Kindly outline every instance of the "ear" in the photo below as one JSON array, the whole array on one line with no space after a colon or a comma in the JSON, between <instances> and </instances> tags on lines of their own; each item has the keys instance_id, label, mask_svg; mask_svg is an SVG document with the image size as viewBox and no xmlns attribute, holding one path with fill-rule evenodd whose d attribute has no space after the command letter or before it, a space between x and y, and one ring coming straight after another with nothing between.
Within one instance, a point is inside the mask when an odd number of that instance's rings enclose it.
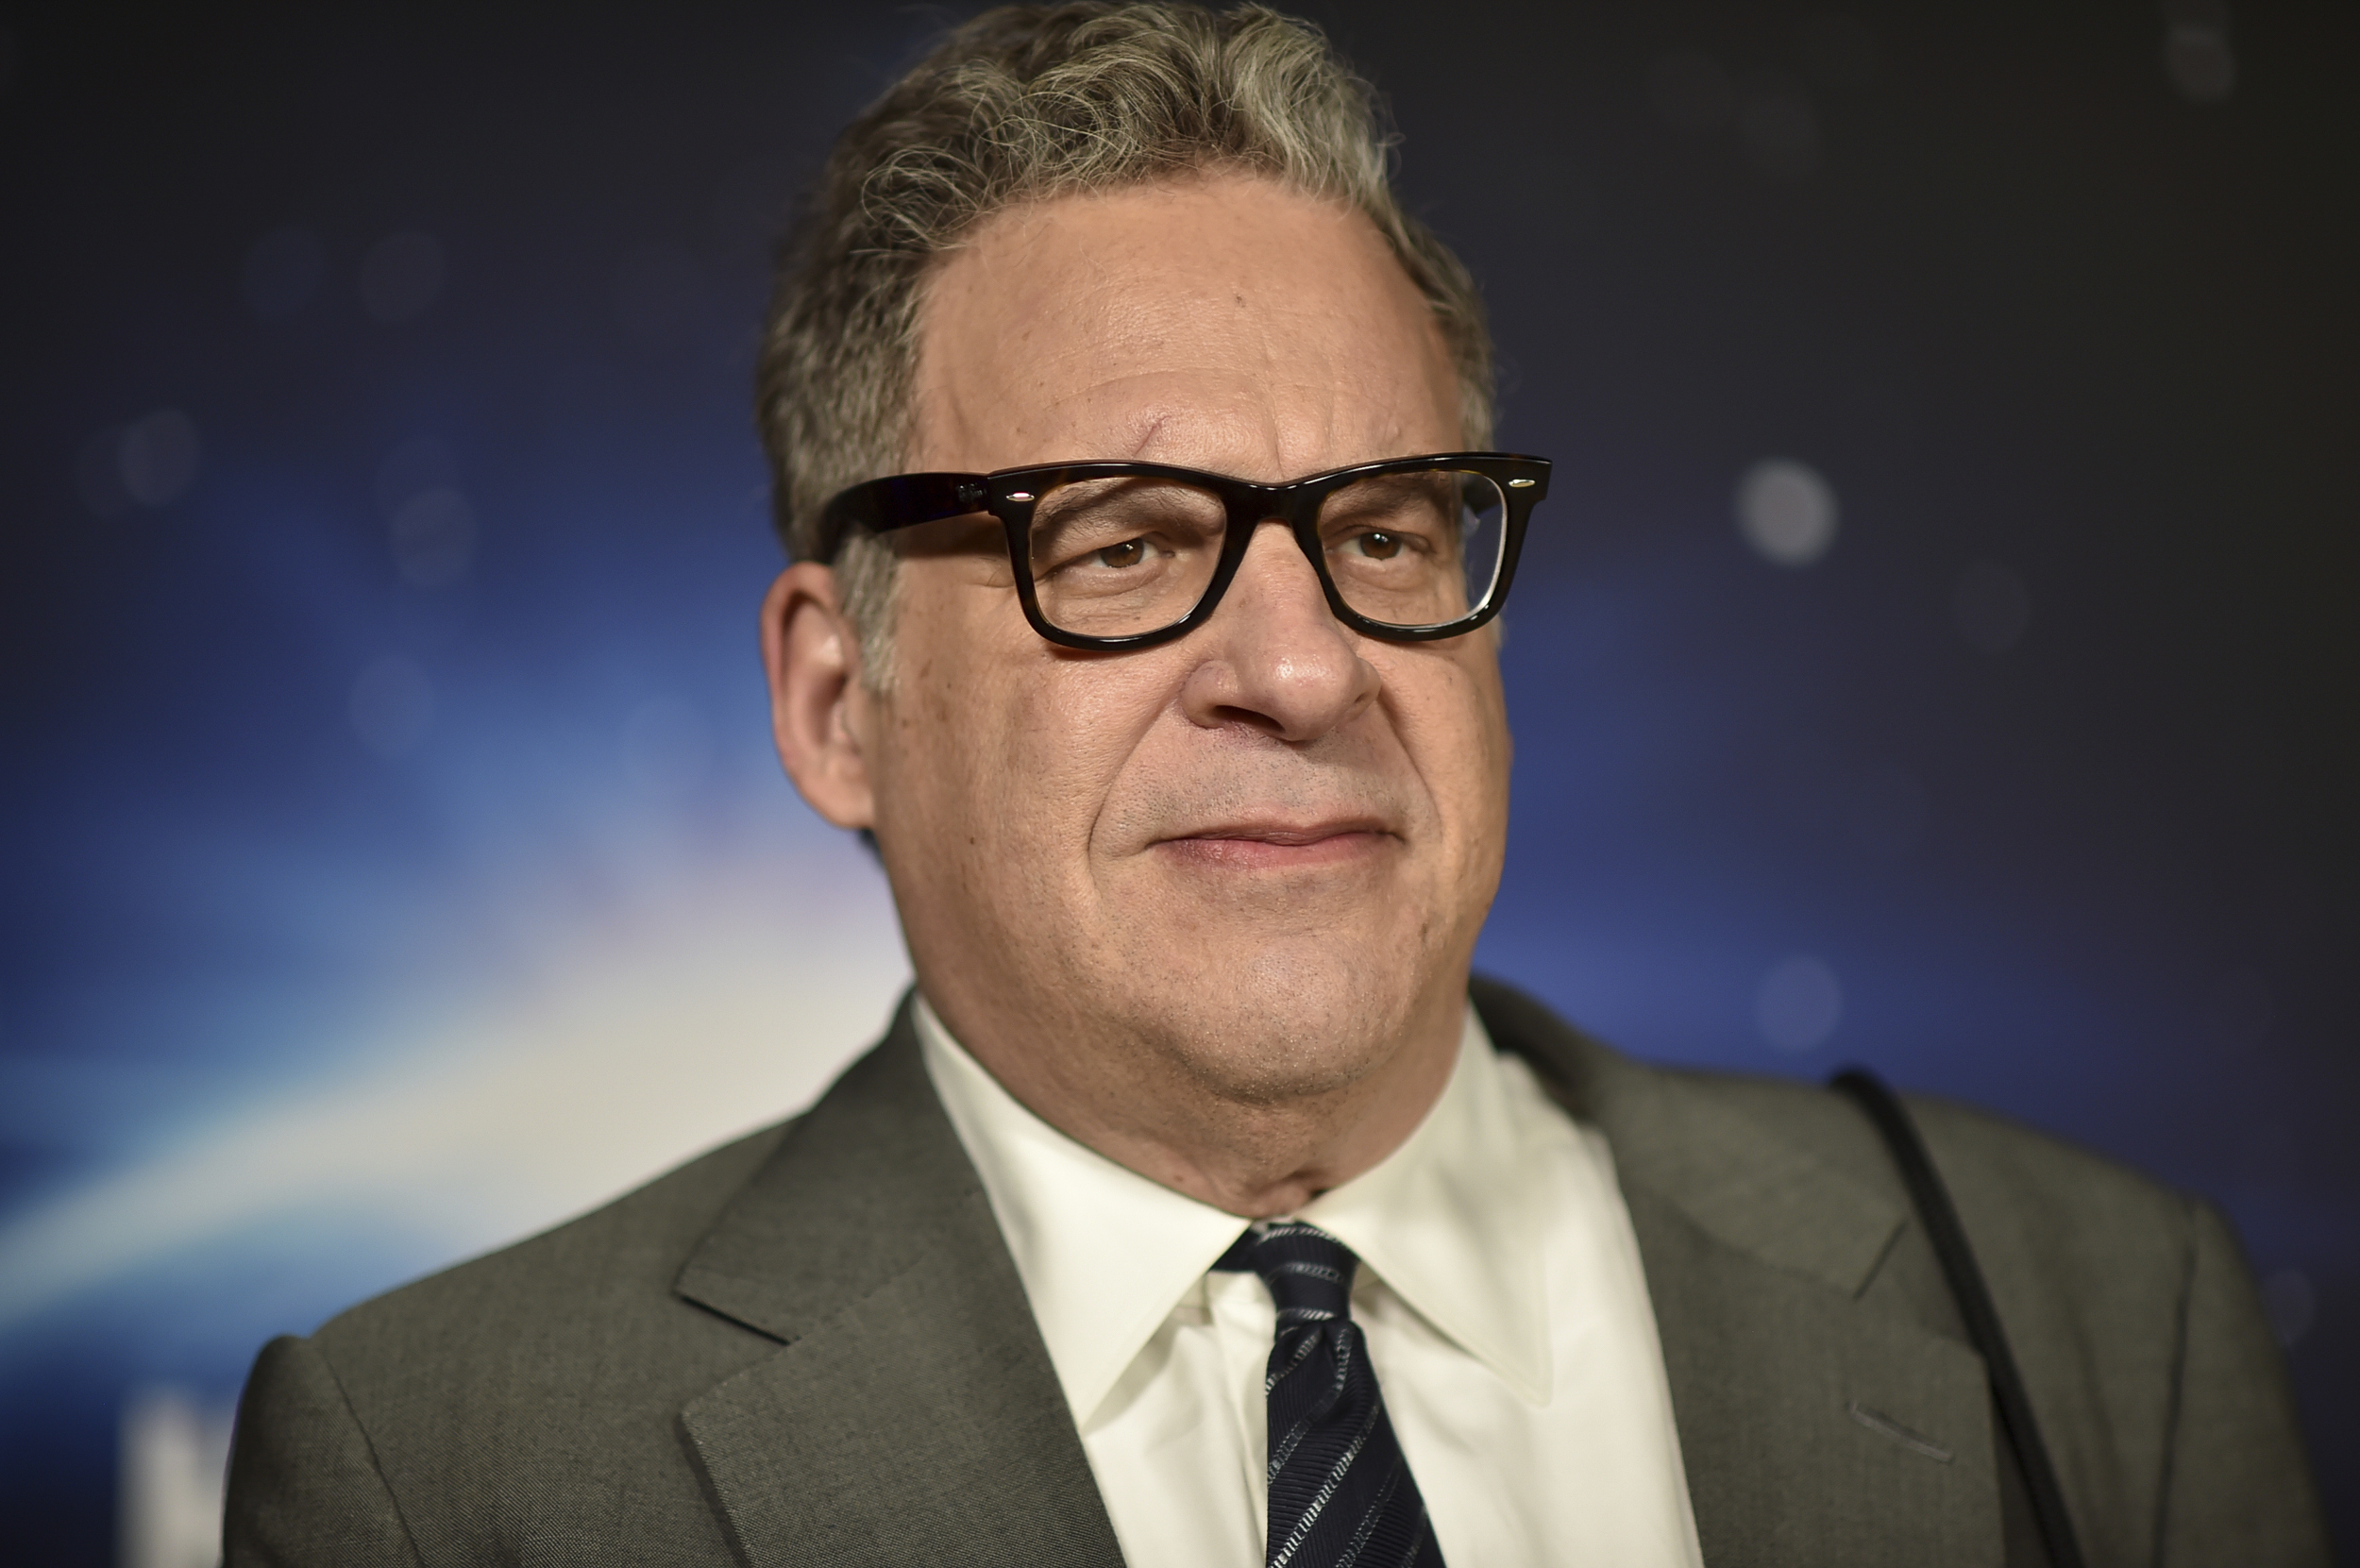
<instances>
[{"instance_id":1,"label":"ear","mask_svg":"<svg viewBox=\"0 0 2360 1568\"><path fill-rule=\"evenodd\" d=\"M801 797L825 819L840 828L866 829L874 825L874 800L865 739L871 733L871 706L860 678L858 636L839 607L833 569L808 561L788 566L770 586L762 609L761 644L770 693L774 738L784 767Z\"/></svg>"}]
</instances>

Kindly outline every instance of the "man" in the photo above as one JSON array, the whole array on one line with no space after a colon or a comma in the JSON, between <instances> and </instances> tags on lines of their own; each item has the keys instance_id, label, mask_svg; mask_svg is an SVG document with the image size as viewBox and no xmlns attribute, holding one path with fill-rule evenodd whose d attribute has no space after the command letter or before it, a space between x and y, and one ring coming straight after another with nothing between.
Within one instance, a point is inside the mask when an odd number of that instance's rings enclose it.
<instances>
[{"instance_id":1,"label":"man","mask_svg":"<svg viewBox=\"0 0 2360 1568\"><path fill-rule=\"evenodd\" d=\"M874 835L918 977L888 1035L801 1119L713 1154L578 1222L267 1347L243 1404L227 1537L230 1562L2017 1563L2047 1560L2019 1454L1994 1423L1992 1385L1888 1154L1857 1108L1819 1090L1644 1070L1468 970L1505 854L1509 744L1492 628L1548 465L1489 453L1489 346L1464 273L1393 201L1365 93L1306 27L1266 12L1082 6L996 11L962 28L846 133L776 300L760 398L793 564L763 609L777 738L795 785L829 821ZM2276 1356L2228 1231L2210 1210L2036 1137L1930 1104L1919 1115L1991 1283L2089 1561L2315 1562L2326 1555Z\"/></svg>"}]
</instances>

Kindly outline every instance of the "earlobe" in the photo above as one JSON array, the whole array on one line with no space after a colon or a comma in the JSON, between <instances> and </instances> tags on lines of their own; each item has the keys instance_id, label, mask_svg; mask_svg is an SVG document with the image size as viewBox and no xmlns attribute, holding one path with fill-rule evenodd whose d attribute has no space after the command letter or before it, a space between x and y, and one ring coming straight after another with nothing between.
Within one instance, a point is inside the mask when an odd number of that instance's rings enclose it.
<instances>
[{"instance_id":1,"label":"earlobe","mask_svg":"<svg viewBox=\"0 0 2360 1568\"><path fill-rule=\"evenodd\" d=\"M832 568L813 563L797 563L782 572L766 597L762 613L762 651L769 686L774 737L784 767L802 798L829 822L847 829L873 826L873 799L865 745L864 700L857 633L841 613Z\"/></svg>"}]
</instances>

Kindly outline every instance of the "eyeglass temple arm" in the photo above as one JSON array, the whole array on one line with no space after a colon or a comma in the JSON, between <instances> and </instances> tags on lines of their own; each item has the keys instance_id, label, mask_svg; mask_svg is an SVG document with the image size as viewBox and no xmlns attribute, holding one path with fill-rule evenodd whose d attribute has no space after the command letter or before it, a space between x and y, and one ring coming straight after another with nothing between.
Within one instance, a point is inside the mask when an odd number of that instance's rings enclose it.
<instances>
[{"instance_id":1,"label":"eyeglass temple arm","mask_svg":"<svg viewBox=\"0 0 2360 1568\"><path fill-rule=\"evenodd\" d=\"M832 499L822 515L832 551L853 527L878 533L980 511L986 499L985 476L971 473L916 473L885 478L846 490Z\"/></svg>"}]
</instances>

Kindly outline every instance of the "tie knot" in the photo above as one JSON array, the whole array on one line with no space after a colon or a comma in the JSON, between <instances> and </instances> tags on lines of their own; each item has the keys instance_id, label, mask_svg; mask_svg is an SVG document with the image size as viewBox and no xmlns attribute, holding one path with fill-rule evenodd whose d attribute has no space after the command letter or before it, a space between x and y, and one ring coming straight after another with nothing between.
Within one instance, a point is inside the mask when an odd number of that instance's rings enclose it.
<instances>
[{"instance_id":1,"label":"tie knot","mask_svg":"<svg viewBox=\"0 0 2360 1568\"><path fill-rule=\"evenodd\" d=\"M1280 1314L1282 1329L1290 1319L1348 1319L1350 1291L1358 1261L1355 1254L1335 1238L1305 1222L1287 1221L1247 1230L1215 1266L1223 1270L1256 1273L1266 1281Z\"/></svg>"}]
</instances>

